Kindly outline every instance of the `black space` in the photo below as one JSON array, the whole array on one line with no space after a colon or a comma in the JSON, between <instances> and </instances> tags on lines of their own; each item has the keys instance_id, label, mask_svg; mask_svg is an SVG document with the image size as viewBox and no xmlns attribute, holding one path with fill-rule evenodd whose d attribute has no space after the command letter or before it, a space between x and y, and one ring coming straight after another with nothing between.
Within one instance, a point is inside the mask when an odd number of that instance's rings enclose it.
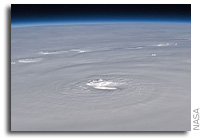
<instances>
[{"instance_id":1,"label":"black space","mask_svg":"<svg viewBox=\"0 0 202 140\"><path fill-rule=\"evenodd\" d=\"M191 21L191 4L12 4L11 9L11 17L12 23L21 21L48 20L55 20L59 19L70 20L87 20L85 19L92 20L99 19L108 20L112 19L119 20L125 19L132 20L144 19L153 20L157 19L160 20L172 20Z\"/></svg>"}]
</instances>

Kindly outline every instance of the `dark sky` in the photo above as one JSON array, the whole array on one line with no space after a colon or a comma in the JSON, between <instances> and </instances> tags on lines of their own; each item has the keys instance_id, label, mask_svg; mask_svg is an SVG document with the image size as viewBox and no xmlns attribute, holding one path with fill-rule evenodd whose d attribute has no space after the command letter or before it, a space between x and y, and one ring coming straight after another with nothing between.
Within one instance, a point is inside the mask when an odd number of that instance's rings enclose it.
<instances>
[{"instance_id":1,"label":"dark sky","mask_svg":"<svg viewBox=\"0 0 202 140\"><path fill-rule=\"evenodd\" d=\"M47 4L43 5L39 4L35 5L36 4L11 4L11 20L12 24L16 24L36 23L38 22L43 23L48 22L52 23L57 22L98 22L103 21L107 22L107 21L111 22L113 21L117 22L128 21L155 21L186 22L191 22L191 4L114 4L108 5L104 4L100 4L96 5L92 4Z\"/></svg>"}]
</instances>

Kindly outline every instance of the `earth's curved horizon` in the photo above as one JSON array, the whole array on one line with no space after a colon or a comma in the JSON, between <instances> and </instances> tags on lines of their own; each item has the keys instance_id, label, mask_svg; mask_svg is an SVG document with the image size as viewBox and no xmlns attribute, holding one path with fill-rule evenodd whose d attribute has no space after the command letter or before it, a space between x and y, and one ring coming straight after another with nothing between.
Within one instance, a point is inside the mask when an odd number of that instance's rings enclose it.
<instances>
[{"instance_id":1,"label":"earth's curved horizon","mask_svg":"<svg viewBox=\"0 0 202 140\"><path fill-rule=\"evenodd\" d=\"M107 24L149 24L154 23L159 24L157 23L174 24L191 24L191 21L187 20L168 20L170 19L165 20L159 19L160 20L153 19L155 20L107 20L101 19L99 20L93 20L75 21L62 21L58 20L52 21L37 21L37 20L32 22L28 21L16 22L11 23L11 27L13 28L18 27L26 27L43 26L57 26L80 25L97 25L101 24L101 25L105 24L109 25Z\"/></svg>"}]
</instances>

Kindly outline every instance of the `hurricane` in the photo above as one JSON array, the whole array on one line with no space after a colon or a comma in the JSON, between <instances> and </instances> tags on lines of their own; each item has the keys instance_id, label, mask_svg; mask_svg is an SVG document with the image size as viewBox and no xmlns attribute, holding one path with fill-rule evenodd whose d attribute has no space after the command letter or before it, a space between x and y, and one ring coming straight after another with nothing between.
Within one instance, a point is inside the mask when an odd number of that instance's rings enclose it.
<instances>
[{"instance_id":1,"label":"hurricane","mask_svg":"<svg viewBox=\"0 0 202 140\"><path fill-rule=\"evenodd\" d=\"M35 26L12 27L11 34L11 103L11 117L12 130L23 131L148 131L170 131L187 130L191 127L189 123L190 119L191 61L191 29L191 25L186 23L163 23L122 23L90 24Z\"/></svg>"}]
</instances>

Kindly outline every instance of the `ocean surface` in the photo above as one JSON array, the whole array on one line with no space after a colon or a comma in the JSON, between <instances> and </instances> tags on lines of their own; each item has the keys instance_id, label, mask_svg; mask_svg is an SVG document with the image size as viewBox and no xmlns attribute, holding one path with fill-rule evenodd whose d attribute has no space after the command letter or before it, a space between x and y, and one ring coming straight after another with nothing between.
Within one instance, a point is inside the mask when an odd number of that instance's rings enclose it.
<instances>
[{"instance_id":1,"label":"ocean surface","mask_svg":"<svg viewBox=\"0 0 202 140\"><path fill-rule=\"evenodd\" d=\"M93 24L61 25L37 26L11 27L11 130L14 131L186 131L191 129L191 24L187 23L116 23L112 24Z\"/></svg>"}]
</instances>

